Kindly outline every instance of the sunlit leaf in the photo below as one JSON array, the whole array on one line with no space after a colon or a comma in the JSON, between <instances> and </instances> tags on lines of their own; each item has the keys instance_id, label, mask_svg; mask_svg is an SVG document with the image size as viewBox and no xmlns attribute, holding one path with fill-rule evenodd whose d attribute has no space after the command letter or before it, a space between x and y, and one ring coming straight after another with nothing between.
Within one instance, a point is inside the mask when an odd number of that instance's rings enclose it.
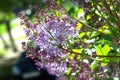
<instances>
[{"instance_id":1,"label":"sunlit leaf","mask_svg":"<svg viewBox=\"0 0 120 80\"><path fill-rule=\"evenodd\" d=\"M71 67L70 69L69 67L66 73L67 76L70 75L71 71Z\"/></svg>"},{"instance_id":2,"label":"sunlit leaf","mask_svg":"<svg viewBox=\"0 0 120 80\"><path fill-rule=\"evenodd\" d=\"M91 15L87 15L87 19L86 17L87 20L91 19Z\"/></svg>"},{"instance_id":3,"label":"sunlit leaf","mask_svg":"<svg viewBox=\"0 0 120 80\"><path fill-rule=\"evenodd\" d=\"M103 55L103 53L101 48L102 47L98 45L96 48L96 51L97 55Z\"/></svg>"},{"instance_id":4,"label":"sunlit leaf","mask_svg":"<svg viewBox=\"0 0 120 80\"><path fill-rule=\"evenodd\" d=\"M96 10L95 9L95 13L100 16L102 15Z\"/></svg>"},{"instance_id":5,"label":"sunlit leaf","mask_svg":"<svg viewBox=\"0 0 120 80\"><path fill-rule=\"evenodd\" d=\"M81 7L78 12L78 18L83 17L85 14L83 8Z\"/></svg>"},{"instance_id":6,"label":"sunlit leaf","mask_svg":"<svg viewBox=\"0 0 120 80\"><path fill-rule=\"evenodd\" d=\"M98 30L98 31L106 34L110 34L109 26L103 25L105 26L100 27Z\"/></svg>"},{"instance_id":7,"label":"sunlit leaf","mask_svg":"<svg viewBox=\"0 0 120 80\"><path fill-rule=\"evenodd\" d=\"M87 36L90 36L91 32L89 31L86 32Z\"/></svg>"},{"instance_id":8,"label":"sunlit leaf","mask_svg":"<svg viewBox=\"0 0 120 80\"><path fill-rule=\"evenodd\" d=\"M110 61L110 59L108 58L101 58L101 66L103 67L107 65Z\"/></svg>"},{"instance_id":9,"label":"sunlit leaf","mask_svg":"<svg viewBox=\"0 0 120 80\"><path fill-rule=\"evenodd\" d=\"M75 54L71 54L69 57L70 59L74 59Z\"/></svg>"},{"instance_id":10,"label":"sunlit leaf","mask_svg":"<svg viewBox=\"0 0 120 80\"><path fill-rule=\"evenodd\" d=\"M88 36L90 37L88 38L92 38L98 36L99 34L99 33L94 31L90 33L92 34Z\"/></svg>"},{"instance_id":11,"label":"sunlit leaf","mask_svg":"<svg viewBox=\"0 0 120 80\"><path fill-rule=\"evenodd\" d=\"M107 65L108 63L101 62L101 66L103 67Z\"/></svg>"},{"instance_id":12,"label":"sunlit leaf","mask_svg":"<svg viewBox=\"0 0 120 80\"><path fill-rule=\"evenodd\" d=\"M105 25L104 24L103 29L109 29L109 27Z\"/></svg>"},{"instance_id":13,"label":"sunlit leaf","mask_svg":"<svg viewBox=\"0 0 120 80\"><path fill-rule=\"evenodd\" d=\"M97 67L98 61L95 59L91 64L91 66L89 66L93 69L91 70L95 70Z\"/></svg>"},{"instance_id":14,"label":"sunlit leaf","mask_svg":"<svg viewBox=\"0 0 120 80\"><path fill-rule=\"evenodd\" d=\"M80 24L79 22L76 27L76 31L80 30L80 29L82 26L81 22Z\"/></svg>"},{"instance_id":15,"label":"sunlit leaf","mask_svg":"<svg viewBox=\"0 0 120 80\"><path fill-rule=\"evenodd\" d=\"M102 49L102 51L104 55L108 55L109 51L110 51L110 47L107 45L105 45Z\"/></svg>"},{"instance_id":16,"label":"sunlit leaf","mask_svg":"<svg viewBox=\"0 0 120 80\"><path fill-rule=\"evenodd\" d=\"M85 36L86 33L85 32L81 32L78 37L81 38L84 36Z\"/></svg>"},{"instance_id":17,"label":"sunlit leaf","mask_svg":"<svg viewBox=\"0 0 120 80\"><path fill-rule=\"evenodd\" d=\"M83 47L82 49L72 49L73 52L80 53L83 51Z\"/></svg>"},{"instance_id":18,"label":"sunlit leaf","mask_svg":"<svg viewBox=\"0 0 120 80\"><path fill-rule=\"evenodd\" d=\"M110 50L110 49L109 45L104 45L104 47L100 46L102 45L97 45L99 46L96 46L96 51L97 55L108 55L108 54Z\"/></svg>"},{"instance_id":19,"label":"sunlit leaf","mask_svg":"<svg viewBox=\"0 0 120 80\"><path fill-rule=\"evenodd\" d=\"M81 57L79 54L77 57L77 59L78 61Z\"/></svg>"}]
</instances>

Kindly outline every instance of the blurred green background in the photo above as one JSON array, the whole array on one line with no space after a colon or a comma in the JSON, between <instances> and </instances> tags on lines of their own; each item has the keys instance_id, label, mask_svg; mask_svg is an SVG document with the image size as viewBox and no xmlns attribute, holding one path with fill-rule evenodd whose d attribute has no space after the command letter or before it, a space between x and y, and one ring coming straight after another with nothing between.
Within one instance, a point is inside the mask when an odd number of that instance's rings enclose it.
<instances>
[{"instance_id":1,"label":"blurred green background","mask_svg":"<svg viewBox=\"0 0 120 80\"><path fill-rule=\"evenodd\" d=\"M26 41L28 39L24 38L26 37L24 33L23 28L19 23L20 23L20 19L16 17L18 16L17 15L20 11L24 11L26 13L25 11L27 10L31 11L30 10L29 6L31 6L37 3L35 2L37 1L41 1L39 0L34 1L32 0L4 0L0 2L0 36L1 34L0 41L0 80L13 80L12 75L11 69L12 67L15 63L17 59L20 55L21 51L23 51L21 47L21 43L22 41ZM3 40L4 40L7 46L6 48L4 43ZM11 43L11 39L12 41L13 39L14 45L13 47L13 43ZM12 36L12 39L9 38ZM16 49L13 49L14 48Z\"/></svg>"},{"instance_id":2,"label":"blurred green background","mask_svg":"<svg viewBox=\"0 0 120 80\"><path fill-rule=\"evenodd\" d=\"M17 16L19 12L23 11L26 15L31 16L34 11L32 11L33 6L35 5L39 5L39 7L43 7L45 6L44 1L45 0L4 0L0 2L0 80L13 80L12 75L11 69L12 67L13 66L20 55L20 53L24 50L21 48L21 44L23 41L27 41L25 34L23 30L23 26L20 26L20 20Z\"/></svg>"}]
</instances>

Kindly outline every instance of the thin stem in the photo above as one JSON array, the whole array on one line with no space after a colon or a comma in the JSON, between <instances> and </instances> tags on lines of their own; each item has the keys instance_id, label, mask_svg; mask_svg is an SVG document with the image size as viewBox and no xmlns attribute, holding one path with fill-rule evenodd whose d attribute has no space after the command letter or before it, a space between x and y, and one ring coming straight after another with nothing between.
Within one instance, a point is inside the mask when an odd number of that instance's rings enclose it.
<instances>
[{"instance_id":1,"label":"thin stem","mask_svg":"<svg viewBox=\"0 0 120 80\"><path fill-rule=\"evenodd\" d=\"M53 39L55 40L54 36L52 35L50 31L46 28L45 28L52 38Z\"/></svg>"},{"instance_id":2,"label":"thin stem","mask_svg":"<svg viewBox=\"0 0 120 80\"><path fill-rule=\"evenodd\" d=\"M89 28L95 31L99 31L97 29L90 26L76 19L73 19L76 21Z\"/></svg>"}]
</instances>

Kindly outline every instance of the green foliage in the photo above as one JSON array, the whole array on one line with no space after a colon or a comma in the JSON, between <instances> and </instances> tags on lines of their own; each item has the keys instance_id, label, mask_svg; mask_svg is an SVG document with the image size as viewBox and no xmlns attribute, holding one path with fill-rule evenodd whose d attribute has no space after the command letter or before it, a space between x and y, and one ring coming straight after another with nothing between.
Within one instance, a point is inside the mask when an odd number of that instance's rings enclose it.
<instances>
[{"instance_id":1,"label":"green foliage","mask_svg":"<svg viewBox=\"0 0 120 80\"><path fill-rule=\"evenodd\" d=\"M97 67L98 61L95 59L91 64L91 67L94 71Z\"/></svg>"},{"instance_id":2,"label":"green foliage","mask_svg":"<svg viewBox=\"0 0 120 80\"><path fill-rule=\"evenodd\" d=\"M114 0L90 0L90 2L86 3L82 0L77 2L79 4L77 5L74 4L74 0L66 0L68 1L61 0L57 0L59 4L63 4L62 5L65 9L67 14L73 19L78 22L79 25L76 26L76 31L80 31L78 37L72 41L72 45L76 44L76 42L80 42L79 47L80 48L76 47L76 49L73 45L72 50L72 51L80 55L81 57L82 55L81 60L85 59L94 58L94 60L90 60L91 66L92 69L95 70L97 69L97 66L99 62L102 67L104 67L108 65L113 62L117 63L117 65L120 65L120 59L119 61L120 55L120 27L120 11L119 2ZM74 59L75 55L73 54L69 56L73 58L70 59ZM95 57L90 57L90 55L92 55ZM85 57L82 56L86 55L87 53L87 56ZM99 79L98 77L97 80ZM87 9L89 10L86 10Z\"/></svg>"},{"instance_id":3,"label":"green foliage","mask_svg":"<svg viewBox=\"0 0 120 80\"><path fill-rule=\"evenodd\" d=\"M84 14L84 11L82 7L81 8L77 8L79 7L73 3L74 2L67 0L69 1L64 1L63 6L68 14L70 16L76 19L81 18L79 17L84 16L85 12Z\"/></svg>"}]
</instances>

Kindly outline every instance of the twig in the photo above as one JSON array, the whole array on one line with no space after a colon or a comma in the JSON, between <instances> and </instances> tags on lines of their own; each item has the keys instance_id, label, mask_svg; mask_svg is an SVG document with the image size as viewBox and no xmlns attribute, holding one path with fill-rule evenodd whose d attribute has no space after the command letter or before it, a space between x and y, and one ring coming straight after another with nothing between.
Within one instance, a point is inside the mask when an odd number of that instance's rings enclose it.
<instances>
[{"instance_id":1,"label":"twig","mask_svg":"<svg viewBox=\"0 0 120 80\"><path fill-rule=\"evenodd\" d=\"M76 19L73 19L76 21L89 28L93 30L98 31L97 29L90 26Z\"/></svg>"}]
</instances>

